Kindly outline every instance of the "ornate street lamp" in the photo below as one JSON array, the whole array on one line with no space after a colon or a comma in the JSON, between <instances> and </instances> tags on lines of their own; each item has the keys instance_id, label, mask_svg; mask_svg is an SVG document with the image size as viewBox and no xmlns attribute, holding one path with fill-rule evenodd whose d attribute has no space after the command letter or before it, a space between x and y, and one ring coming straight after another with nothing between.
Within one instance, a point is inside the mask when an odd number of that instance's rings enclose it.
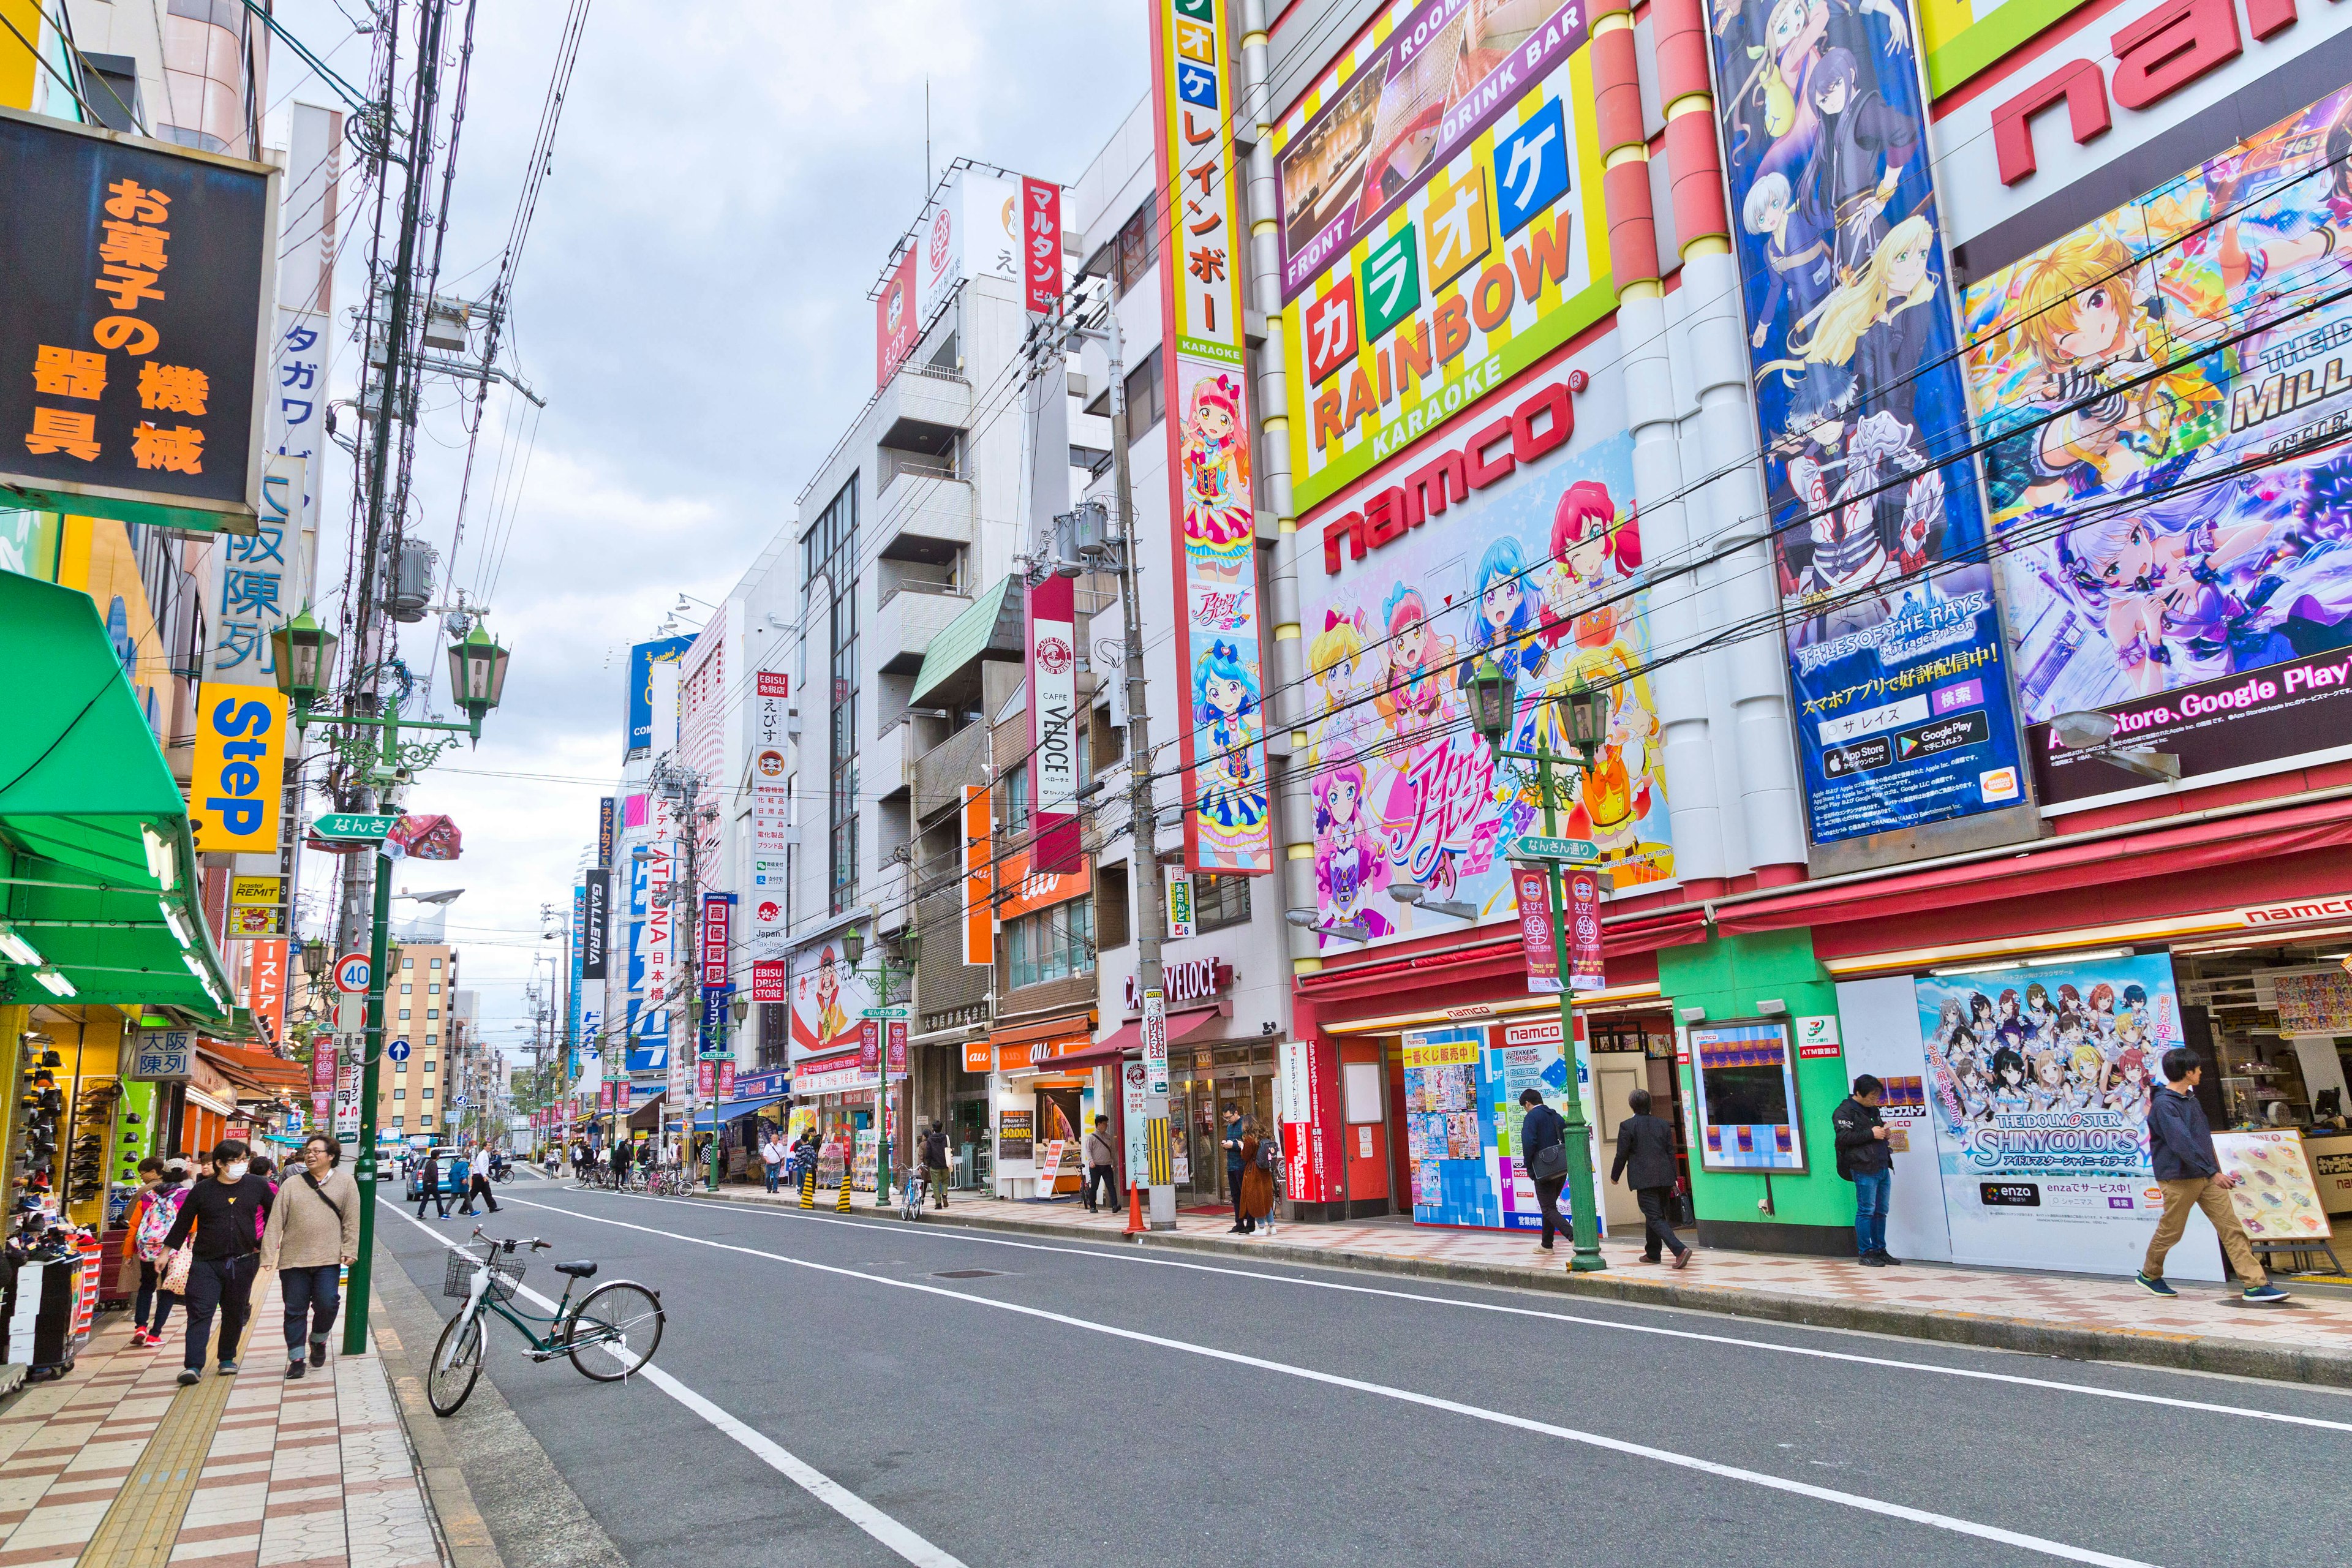
<instances>
[{"instance_id":1,"label":"ornate street lamp","mask_svg":"<svg viewBox=\"0 0 2352 1568\"><path fill-rule=\"evenodd\" d=\"M452 643L447 649L453 698L470 719L477 740L482 717L500 703L509 652L492 638L478 619L464 638Z\"/></svg>"},{"instance_id":2,"label":"ornate street lamp","mask_svg":"<svg viewBox=\"0 0 2352 1568\"><path fill-rule=\"evenodd\" d=\"M1473 726L1496 750L1500 750L1508 739L1516 709L1515 679L1509 671L1492 660L1483 660L1467 682Z\"/></svg>"},{"instance_id":3,"label":"ornate street lamp","mask_svg":"<svg viewBox=\"0 0 2352 1568\"><path fill-rule=\"evenodd\" d=\"M324 693L332 673L339 638L320 626L307 608L270 635L277 684L294 707L298 729L306 726L310 710Z\"/></svg>"}]
</instances>

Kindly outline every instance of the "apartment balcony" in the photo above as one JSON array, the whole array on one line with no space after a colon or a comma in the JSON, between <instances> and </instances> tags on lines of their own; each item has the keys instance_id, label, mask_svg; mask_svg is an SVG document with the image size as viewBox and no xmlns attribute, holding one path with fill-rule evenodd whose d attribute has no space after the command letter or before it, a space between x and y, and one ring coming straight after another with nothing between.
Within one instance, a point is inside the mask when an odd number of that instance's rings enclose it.
<instances>
[{"instance_id":1,"label":"apartment balcony","mask_svg":"<svg viewBox=\"0 0 2352 1568\"><path fill-rule=\"evenodd\" d=\"M961 805L964 786L985 783L985 768L990 757L990 725L977 722L969 724L935 747L914 759L911 771L912 805L917 822L928 822L940 813Z\"/></svg>"},{"instance_id":2,"label":"apartment balcony","mask_svg":"<svg viewBox=\"0 0 2352 1568\"><path fill-rule=\"evenodd\" d=\"M860 791L867 800L877 801L905 799L910 786L912 765L909 757L911 723L902 721L884 729L859 755Z\"/></svg>"},{"instance_id":3,"label":"apartment balcony","mask_svg":"<svg viewBox=\"0 0 2352 1568\"><path fill-rule=\"evenodd\" d=\"M870 637L882 674L909 675L920 670L924 654L935 637L972 604L971 595L946 584L906 579L887 591L877 611Z\"/></svg>"},{"instance_id":4,"label":"apartment balcony","mask_svg":"<svg viewBox=\"0 0 2352 1568\"><path fill-rule=\"evenodd\" d=\"M958 371L910 363L901 366L880 393L876 408L877 426L881 431L881 445L920 450L940 430L957 431L969 429L972 423L973 392L970 381Z\"/></svg>"},{"instance_id":5,"label":"apartment balcony","mask_svg":"<svg viewBox=\"0 0 2352 1568\"><path fill-rule=\"evenodd\" d=\"M880 559L938 564L953 561L973 541L976 502L972 482L958 475L950 461L914 458L889 448L881 449L884 481L877 497L875 531L880 540Z\"/></svg>"}]
</instances>

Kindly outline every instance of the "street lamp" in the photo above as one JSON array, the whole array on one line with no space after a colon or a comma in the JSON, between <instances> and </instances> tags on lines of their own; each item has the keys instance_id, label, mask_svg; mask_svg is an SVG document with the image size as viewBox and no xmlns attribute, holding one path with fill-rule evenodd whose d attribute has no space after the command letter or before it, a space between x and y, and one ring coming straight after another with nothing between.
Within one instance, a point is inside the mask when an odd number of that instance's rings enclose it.
<instances>
[{"instance_id":1,"label":"street lamp","mask_svg":"<svg viewBox=\"0 0 2352 1568\"><path fill-rule=\"evenodd\" d=\"M339 638L320 626L306 606L298 616L270 634L277 685L294 705L299 727L306 722L310 708L322 696L331 677Z\"/></svg>"},{"instance_id":2,"label":"street lamp","mask_svg":"<svg viewBox=\"0 0 2352 1568\"><path fill-rule=\"evenodd\" d=\"M716 1194L720 1184L719 1113L720 1100L715 1067L711 1101L713 1120L710 1146L710 1189ZM751 1006L750 999L739 993L732 1000L730 1008L735 1033L728 1040L728 1050L722 1054L722 1060L732 1060L736 1047L736 1042L748 1017Z\"/></svg>"},{"instance_id":3,"label":"street lamp","mask_svg":"<svg viewBox=\"0 0 2352 1568\"><path fill-rule=\"evenodd\" d=\"M500 703L509 653L491 637L478 619L465 638L450 644L447 652L453 698L471 720L474 739L478 740L481 718Z\"/></svg>"},{"instance_id":4,"label":"street lamp","mask_svg":"<svg viewBox=\"0 0 2352 1568\"><path fill-rule=\"evenodd\" d=\"M1553 701L1554 731L1567 740L1570 752L1555 752L1547 742L1545 725L1536 725L1532 752L1507 749L1516 724L1517 697L1513 672L1490 659L1483 660L1468 682L1473 723L1496 756L1534 762L1543 807L1547 854L1538 857L1544 866L1547 908L1559 977L1559 1019L1565 1066L1565 1139L1571 1154L1569 1163L1573 1253L1569 1267L1574 1272L1598 1271L1607 1268L1598 1247L1598 1219L1589 1128L1578 1079L1574 1025L1574 998L1564 919L1567 901L1559 884L1565 847L1556 843L1558 795L1554 784L1554 764L1588 772L1608 727L1609 700L1606 689L1595 690L1580 676ZM1579 851L1574 864L1591 864L1590 847Z\"/></svg>"},{"instance_id":5,"label":"street lamp","mask_svg":"<svg viewBox=\"0 0 2352 1568\"><path fill-rule=\"evenodd\" d=\"M866 1020L883 1032L877 1056L877 1083L875 1095L875 1117L877 1138L877 1208L888 1206L891 1170L887 1120L889 1077L887 1022L877 1016L888 1007L894 969L886 953L877 952L875 976L877 1007L870 1010ZM859 970L866 948L862 931L853 925L842 937L844 954L853 971Z\"/></svg>"}]
</instances>

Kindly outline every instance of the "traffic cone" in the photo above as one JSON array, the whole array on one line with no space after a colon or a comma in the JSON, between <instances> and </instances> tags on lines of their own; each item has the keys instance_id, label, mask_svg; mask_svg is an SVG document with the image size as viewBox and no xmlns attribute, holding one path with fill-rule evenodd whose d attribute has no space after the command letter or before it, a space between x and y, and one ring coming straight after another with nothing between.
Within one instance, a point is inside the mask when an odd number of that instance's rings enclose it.
<instances>
[{"instance_id":1,"label":"traffic cone","mask_svg":"<svg viewBox=\"0 0 2352 1568\"><path fill-rule=\"evenodd\" d=\"M816 1171L813 1165L803 1173L799 1207L804 1210L814 1209L816 1181Z\"/></svg>"},{"instance_id":2,"label":"traffic cone","mask_svg":"<svg viewBox=\"0 0 2352 1568\"><path fill-rule=\"evenodd\" d=\"M1148 1230L1140 1209L1139 1184L1131 1180L1129 1184L1129 1218L1124 1233L1130 1236L1141 1236Z\"/></svg>"},{"instance_id":3,"label":"traffic cone","mask_svg":"<svg viewBox=\"0 0 2352 1568\"><path fill-rule=\"evenodd\" d=\"M836 1212L846 1214L852 1211L851 1171L845 1162L836 1204Z\"/></svg>"}]
</instances>

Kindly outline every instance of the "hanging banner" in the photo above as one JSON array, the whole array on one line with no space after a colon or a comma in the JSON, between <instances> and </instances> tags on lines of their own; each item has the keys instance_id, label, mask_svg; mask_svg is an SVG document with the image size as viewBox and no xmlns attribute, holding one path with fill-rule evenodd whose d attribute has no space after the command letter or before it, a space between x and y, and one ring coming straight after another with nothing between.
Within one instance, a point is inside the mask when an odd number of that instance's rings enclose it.
<instances>
[{"instance_id":1,"label":"hanging banner","mask_svg":"<svg viewBox=\"0 0 2352 1568\"><path fill-rule=\"evenodd\" d=\"M1245 252L1229 123L1240 112L1226 50L1229 0L1154 0L1153 27L1158 188L1171 195L1160 261L1170 490L1174 583L1180 584L1176 638L1180 688L1189 721L1181 726L1186 863L1193 869L1255 874L1272 870L1273 852L1265 770L1250 437L1252 427L1242 333Z\"/></svg>"},{"instance_id":2,"label":"hanging banner","mask_svg":"<svg viewBox=\"0 0 2352 1568\"><path fill-rule=\"evenodd\" d=\"M1034 313L1050 313L1056 308L1064 289L1061 191L1055 184L1025 177L1021 178L1022 260L1025 310Z\"/></svg>"},{"instance_id":3,"label":"hanging banner","mask_svg":"<svg viewBox=\"0 0 2352 1568\"><path fill-rule=\"evenodd\" d=\"M903 1076L908 1070L908 1024L902 1020L893 1020L887 1023L887 1071L894 1076Z\"/></svg>"},{"instance_id":4,"label":"hanging banner","mask_svg":"<svg viewBox=\"0 0 2352 1568\"><path fill-rule=\"evenodd\" d=\"M1528 975L1528 990L1532 994L1557 994L1560 988L1558 952L1553 939L1549 872L1545 867L1516 863L1510 866L1510 876L1521 937L1523 963Z\"/></svg>"},{"instance_id":5,"label":"hanging banner","mask_svg":"<svg viewBox=\"0 0 2352 1568\"><path fill-rule=\"evenodd\" d=\"M1605 988L1599 879L1597 873L1586 868L1564 869L1560 878L1566 892L1566 929L1569 966L1568 984L1572 992L1591 992Z\"/></svg>"},{"instance_id":6,"label":"hanging banner","mask_svg":"<svg viewBox=\"0 0 2352 1568\"><path fill-rule=\"evenodd\" d=\"M1196 932L1194 894L1191 874L1180 866L1171 865L1164 868L1166 882L1167 908L1166 938L1172 941L1192 938Z\"/></svg>"},{"instance_id":7,"label":"hanging banner","mask_svg":"<svg viewBox=\"0 0 2352 1568\"><path fill-rule=\"evenodd\" d=\"M881 1023L869 1019L860 1022L858 1034L859 1043L858 1068L861 1073L877 1073L880 1069L882 1045Z\"/></svg>"},{"instance_id":8,"label":"hanging banner","mask_svg":"<svg viewBox=\"0 0 2352 1568\"><path fill-rule=\"evenodd\" d=\"M2026 804L1999 606L1995 602L1942 226L1922 134L1922 91L1908 8L1757 7L1711 0L1716 74L1764 458L1811 841L1824 846Z\"/></svg>"}]
</instances>

